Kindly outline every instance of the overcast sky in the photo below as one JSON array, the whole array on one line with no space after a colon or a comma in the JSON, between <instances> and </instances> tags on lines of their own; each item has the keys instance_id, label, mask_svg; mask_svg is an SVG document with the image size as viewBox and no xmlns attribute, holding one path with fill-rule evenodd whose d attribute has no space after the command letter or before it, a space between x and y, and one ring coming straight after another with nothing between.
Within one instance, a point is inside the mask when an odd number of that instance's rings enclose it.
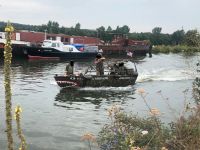
<instances>
[{"instance_id":1,"label":"overcast sky","mask_svg":"<svg viewBox=\"0 0 200 150\"><path fill-rule=\"evenodd\" d=\"M151 32L154 27L162 27L162 33L172 33L175 31L183 28L186 31L192 29L200 29L200 0L0 0L0 21L8 21L25 24L30 24L37 25L46 24L50 20L58 22L60 26L70 27L79 22L82 29L95 29L103 25L106 29L110 25L114 30L118 26L128 25L132 32Z\"/></svg>"}]
</instances>

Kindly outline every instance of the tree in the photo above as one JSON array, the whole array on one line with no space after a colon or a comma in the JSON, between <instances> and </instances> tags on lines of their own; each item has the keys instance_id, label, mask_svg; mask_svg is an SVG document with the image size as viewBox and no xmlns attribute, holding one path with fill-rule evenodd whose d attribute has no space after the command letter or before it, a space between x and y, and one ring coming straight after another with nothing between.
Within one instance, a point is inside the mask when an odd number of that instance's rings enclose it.
<instances>
[{"instance_id":1,"label":"tree","mask_svg":"<svg viewBox=\"0 0 200 150\"><path fill-rule=\"evenodd\" d=\"M109 32L113 31L112 30L112 29L109 25L106 31Z\"/></svg>"},{"instance_id":2,"label":"tree","mask_svg":"<svg viewBox=\"0 0 200 150\"><path fill-rule=\"evenodd\" d=\"M178 30L174 32L171 37L172 43L174 43L176 45L183 43L184 38L185 34L184 30Z\"/></svg>"},{"instance_id":3,"label":"tree","mask_svg":"<svg viewBox=\"0 0 200 150\"><path fill-rule=\"evenodd\" d=\"M194 30L189 30L185 35L185 41L186 45L191 46L200 46L200 36L197 30L196 29Z\"/></svg>"},{"instance_id":4,"label":"tree","mask_svg":"<svg viewBox=\"0 0 200 150\"><path fill-rule=\"evenodd\" d=\"M125 25L122 27L117 26L115 33L116 31L116 33L127 34L129 33L130 29L127 25Z\"/></svg>"},{"instance_id":5,"label":"tree","mask_svg":"<svg viewBox=\"0 0 200 150\"><path fill-rule=\"evenodd\" d=\"M59 24L58 23L53 21L49 21L47 24L47 29L49 33L55 33L55 34L59 33Z\"/></svg>"},{"instance_id":6,"label":"tree","mask_svg":"<svg viewBox=\"0 0 200 150\"><path fill-rule=\"evenodd\" d=\"M162 29L161 27L156 27L152 29L152 33L155 34L160 34Z\"/></svg>"},{"instance_id":7,"label":"tree","mask_svg":"<svg viewBox=\"0 0 200 150\"><path fill-rule=\"evenodd\" d=\"M75 26L76 31L77 30L80 30L81 28L81 24L79 23L78 22Z\"/></svg>"},{"instance_id":8,"label":"tree","mask_svg":"<svg viewBox=\"0 0 200 150\"><path fill-rule=\"evenodd\" d=\"M103 39L103 37L105 34L105 28L106 27L102 26L98 28L97 27L98 36Z\"/></svg>"}]
</instances>

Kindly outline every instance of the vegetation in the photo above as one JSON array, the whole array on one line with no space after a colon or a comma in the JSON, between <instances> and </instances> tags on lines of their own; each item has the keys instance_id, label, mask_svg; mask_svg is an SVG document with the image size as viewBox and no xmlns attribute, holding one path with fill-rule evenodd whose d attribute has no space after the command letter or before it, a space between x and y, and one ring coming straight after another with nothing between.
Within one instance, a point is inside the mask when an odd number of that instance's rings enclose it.
<instances>
[{"instance_id":1,"label":"vegetation","mask_svg":"<svg viewBox=\"0 0 200 150\"><path fill-rule=\"evenodd\" d=\"M108 43L111 42L111 41L114 36L119 36L128 37L129 39L140 40L147 40L151 42L151 44L155 46L159 45L172 46L181 45L190 46L185 48L194 47L199 47L200 45L200 37L199 33L196 29L185 32L183 29L175 31L174 33L170 34L166 34L162 33L162 28L160 27L156 27L152 29L152 32L140 33L135 33L137 32L130 33L130 28L126 25L125 25L121 27L117 26L116 29L112 29L111 25L107 27L101 26L94 30L88 29L81 29L81 25L82 24L78 23L73 27L66 27L62 26L60 27L59 23L54 21L48 21L48 23L47 24L39 25L27 25L15 23L12 24L15 26L16 30L24 30L40 32L55 33L55 34L60 33L68 35L87 36L93 37L97 37L104 41ZM0 31L4 31L6 24L5 22L0 22ZM161 49L157 48L157 53L159 49L162 53L162 49L165 48L166 47L160 47Z\"/></svg>"},{"instance_id":2,"label":"vegetation","mask_svg":"<svg viewBox=\"0 0 200 150\"><path fill-rule=\"evenodd\" d=\"M200 106L198 105L192 108L187 104L183 112L174 122L170 123L170 126L167 126L159 120L160 111L155 108L150 108L145 98L145 92L143 89L139 89L138 92L142 97L150 113L150 117L145 118L141 118L137 116L133 115L128 115L127 113L123 112L116 106L112 107L109 111L110 123L105 125L99 133L97 141L100 146L101 150L135 150L177 150L200 149ZM169 104L169 109L173 110L171 106Z\"/></svg>"},{"instance_id":3,"label":"vegetation","mask_svg":"<svg viewBox=\"0 0 200 150\"><path fill-rule=\"evenodd\" d=\"M11 37L12 33L14 30L13 26L8 22L5 28L6 36L6 42L4 48L4 78L5 96L5 101L6 111L5 109L6 115L6 129L8 145L7 149L10 150L14 150L13 134L12 119L12 101L11 96L12 98L11 85L11 81L10 77L11 73L12 52L11 41ZM19 150L26 150L26 141L24 136L22 132L20 120L21 120L21 114L22 110L20 106L18 105L15 109L15 118L17 126L17 134L20 140L20 145Z\"/></svg>"},{"instance_id":4,"label":"vegetation","mask_svg":"<svg viewBox=\"0 0 200 150\"><path fill-rule=\"evenodd\" d=\"M101 150L112 150L116 149L123 150L158 150L189 150L189 149L193 150L200 149L200 104L200 80L198 75L193 83L193 95L196 102L196 106L191 107L190 103L186 103L186 99L184 101L184 109L179 116L176 116L177 112L170 105L167 98L162 95L161 91L158 92L162 98L167 103L169 108L172 112L176 120L172 122L168 126L162 123L159 119L160 111L155 108L151 108L146 100L146 93L143 88L137 90L141 96L146 106L149 111L150 117L145 118L141 118L135 115L128 115L127 113L123 112L117 107L115 106L108 110L109 117L111 121L103 127L98 136L98 142L100 146ZM199 73L199 67L199 63L197 63L197 73ZM186 98L187 90L184 91L185 98Z\"/></svg>"},{"instance_id":5,"label":"vegetation","mask_svg":"<svg viewBox=\"0 0 200 150\"><path fill-rule=\"evenodd\" d=\"M152 49L153 52L156 53L177 53L182 52L186 53L190 54L188 53L200 52L200 47L189 46L185 45L172 45L174 46L166 45L168 46L164 45L157 45L159 46L154 46Z\"/></svg>"}]
</instances>

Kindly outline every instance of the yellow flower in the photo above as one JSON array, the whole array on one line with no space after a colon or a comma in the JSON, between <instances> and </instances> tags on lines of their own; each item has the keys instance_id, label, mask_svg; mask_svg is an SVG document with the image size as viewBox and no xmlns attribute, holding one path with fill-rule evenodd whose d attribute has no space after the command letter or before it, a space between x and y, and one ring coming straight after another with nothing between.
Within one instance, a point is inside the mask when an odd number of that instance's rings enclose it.
<instances>
[{"instance_id":1,"label":"yellow flower","mask_svg":"<svg viewBox=\"0 0 200 150\"><path fill-rule=\"evenodd\" d=\"M153 115L160 115L160 111L156 108L152 108L150 111L150 114Z\"/></svg>"},{"instance_id":2,"label":"yellow flower","mask_svg":"<svg viewBox=\"0 0 200 150\"><path fill-rule=\"evenodd\" d=\"M15 109L15 113L19 114L20 113L22 112L22 109L18 104Z\"/></svg>"},{"instance_id":3,"label":"yellow flower","mask_svg":"<svg viewBox=\"0 0 200 150\"><path fill-rule=\"evenodd\" d=\"M5 32L11 32L10 28L8 27L6 27L5 30Z\"/></svg>"},{"instance_id":4,"label":"yellow flower","mask_svg":"<svg viewBox=\"0 0 200 150\"><path fill-rule=\"evenodd\" d=\"M14 27L12 26L10 26L10 31L13 32L14 31Z\"/></svg>"},{"instance_id":5,"label":"yellow flower","mask_svg":"<svg viewBox=\"0 0 200 150\"><path fill-rule=\"evenodd\" d=\"M138 88L140 89L137 89L137 92L140 94L144 94L145 92L146 91L142 88Z\"/></svg>"},{"instance_id":6,"label":"yellow flower","mask_svg":"<svg viewBox=\"0 0 200 150\"><path fill-rule=\"evenodd\" d=\"M81 138L81 140L85 141L85 140L94 142L96 139L94 135L90 133L88 133L84 134Z\"/></svg>"}]
</instances>

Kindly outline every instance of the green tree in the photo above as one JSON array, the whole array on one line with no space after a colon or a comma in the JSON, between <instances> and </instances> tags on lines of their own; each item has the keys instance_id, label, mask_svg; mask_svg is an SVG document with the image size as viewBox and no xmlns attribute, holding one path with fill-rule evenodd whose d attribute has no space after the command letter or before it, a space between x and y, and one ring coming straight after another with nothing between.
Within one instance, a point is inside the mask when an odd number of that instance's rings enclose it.
<instances>
[{"instance_id":1,"label":"green tree","mask_svg":"<svg viewBox=\"0 0 200 150\"><path fill-rule=\"evenodd\" d=\"M59 33L59 24L58 23L53 21L49 21L47 24L47 29L49 33L55 33L55 34Z\"/></svg>"},{"instance_id":2,"label":"green tree","mask_svg":"<svg viewBox=\"0 0 200 150\"><path fill-rule=\"evenodd\" d=\"M78 22L75 26L76 31L77 30L80 30L81 28L81 24L79 23Z\"/></svg>"},{"instance_id":3,"label":"green tree","mask_svg":"<svg viewBox=\"0 0 200 150\"><path fill-rule=\"evenodd\" d=\"M118 25L115 31L116 33L127 34L129 33L130 29L127 25L122 26L124 27L119 27Z\"/></svg>"},{"instance_id":4,"label":"green tree","mask_svg":"<svg viewBox=\"0 0 200 150\"><path fill-rule=\"evenodd\" d=\"M109 25L106 31L109 32L113 31L112 30L112 29Z\"/></svg>"},{"instance_id":5,"label":"green tree","mask_svg":"<svg viewBox=\"0 0 200 150\"><path fill-rule=\"evenodd\" d=\"M160 27L156 27L152 29L152 33L155 34L160 34L162 30L162 28Z\"/></svg>"},{"instance_id":6,"label":"green tree","mask_svg":"<svg viewBox=\"0 0 200 150\"><path fill-rule=\"evenodd\" d=\"M187 33L185 35L185 44L189 46L200 46L200 37L199 32L195 29L196 30L191 30L187 31Z\"/></svg>"},{"instance_id":7,"label":"green tree","mask_svg":"<svg viewBox=\"0 0 200 150\"><path fill-rule=\"evenodd\" d=\"M105 28L106 27L102 26L98 28L97 29L97 30L99 38L103 39L103 38L105 34Z\"/></svg>"},{"instance_id":8,"label":"green tree","mask_svg":"<svg viewBox=\"0 0 200 150\"><path fill-rule=\"evenodd\" d=\"M179 45L179 44L183 43L185 34L185 31L183 30L178 30L174 32L171 37L172 43L176 44L174 45Z\"/></svg>"}]
</instances>

